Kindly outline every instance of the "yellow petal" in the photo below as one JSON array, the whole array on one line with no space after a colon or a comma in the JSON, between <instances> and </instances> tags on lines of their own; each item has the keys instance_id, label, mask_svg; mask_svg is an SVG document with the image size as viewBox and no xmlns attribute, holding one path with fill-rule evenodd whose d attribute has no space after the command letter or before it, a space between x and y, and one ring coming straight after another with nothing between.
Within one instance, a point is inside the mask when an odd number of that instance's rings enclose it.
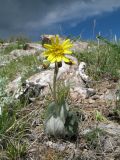
<instances>
[{"instance_id":1,"label":"yellow petal","mask_svg":"<svg viewBox=\"0 0 120 160\"><path fill-rule=\"evenodd\" d=\"M70 44L63 46L64 49L68 49L73 47L73 45L71 44Z\"/></svg>"},{"instance_id":2,"label":"yellow petal","mask_svg":"<svg viewBox=\"0 0 120 160\"><path fill-rule=\"evenodd\" d=\"M44 53L43 51L43 55L46 56L49 54L45 52Z\"/></svg>"},{"instance_id":3,"label":"yellow petal","mask_svg":"<svg viewBox=\"0 0 120 160\"><path fill-rule=\"evenodd\" d=\"M53 58L51 61L51 63L54 63L56 60L56 58Z\"/></svg>"},{"instance_id":4,"label":"yellow petal","mask_svg":"<svg viewBox=\"0 0 120 160\"><path fill-rule=\"evenodd\" d=\"M48 60L51 61L51 60L55 58L54 57L51 53L51 55L49 55Z\"/></svg>"},{"instance_id":5,"label":"yellow petal","mask_svg":"<svg viewBox=\"0 0 120 160\"><path fill-rule=\"evenodd\" d=\"M70 40L71 39L69 39L65 40L62 44L64 46L70 43L71 45Z\"/></svg>"},{"instance_id":6,"label":"yellow petal","mask_svg":"<svg viewBox=\"0 0 120 160\"><path fill-rule=\"evenodd\" d=\"M57 62L58 62L62 61L62 57L60 56L58 57L57 58Z\"/></svg>"},{"instance_id":7,"label":"yellow petal","mask_svg":"<svg viewBox=\"0 0 120 160\"><path fill-rule=\"evenodd\" d=\"M52 45L48 44L44 44L44 48L49 49L53 48L52 47Z\"/></svg>"},{"instance_id":8,"label":"yellow petal","mask_svg":"<svg viewBox=\"0 0 120 160\"><path fill-rule=\"evenodd\" d=\"M64 50L64 53L67 54L72 54L72 51L68 50Z\"/></svg>"},{"instance_id":9,"label":"yellow petal","mask_svg":"<svg viewBox=\"0 0 120 160\"><path fill-rule=\"evenodd\" d=\"M49 56L50 52L51 51L45 51L43 52L44 56Z\"/></svg>"},{"instance_id":10,"label":"yellow petal","mask_svg":"<svg viewBox=\"0 0 120 160\"><path fill-rule=\"evenodd\" d=\"M65 62L69 62L70 60L67 58L63 56L62 58Z\"/></svg>"}]
</instances>

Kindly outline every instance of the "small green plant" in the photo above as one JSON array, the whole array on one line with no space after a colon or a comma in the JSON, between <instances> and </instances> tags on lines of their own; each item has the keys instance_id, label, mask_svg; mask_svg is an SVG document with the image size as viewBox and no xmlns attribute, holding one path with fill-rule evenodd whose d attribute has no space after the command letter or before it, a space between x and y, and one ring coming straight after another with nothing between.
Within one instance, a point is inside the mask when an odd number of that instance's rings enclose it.
<instances>
[{"instance_id":1,"label":"small green plant","mask_svg":"<svg viewBox=\"0 0 120 160\"><path fill-rule=\"evenodd\" d=\"M94 148L99 147L99 140L102 135L104 135L104 134L103 130L99 129L100 128L95 128L95 129L89 132L85 135L85 138L87 142L89 145L90 146L92 147L90 148Z\"/></svg>"},{"instance_id":2,"label":"small green plant","mask_svg":"<svg viewBox=\"0 0 120 160\"><path fill-rule=\"evenodd\" d=\"M65 85L65 84L62 80L57 82L56 92L57 96L57 100L58 104L61 104L65 99L66 101L69 95L70 87L70 85L69 84Z\"/></svg>"},{"instance_id":3,"label":"small green plant","mask_svg":"<svg viewBox=\"0 0 120 160\"><path fill-rule=\"evenodd\" d=\"M12 51L18 48L17 44L15 43L11 44L9 44L4 50L4 54L6 55L10 53Z\"/></svg>"},{"instance_id":4,"label":"small green plant","mask_svg":"<svg viewBox=\"0 0 120 160\"><path fill-rule=\"evenodd\" d=\"M116 105L114 109L113 108L112 116L114 120L116 120L119 124L120 122L120 90L119 88L116 92Z\"/></svg>"},{"instance_id":5,"label":"small green plant","mask_svg":"<svg viewBox=\"0 0 120 160\"><path fill-rule=\"evenodd\" d=\"M114 118L118 123L120 123L120 109L115 109L113 110Z\"/></svg>"},{"instance_id":6,"label":"small green plant","mask_svg":"<svg viewBox=\"0 0 120 160\"><path fill-rule=\"evenodd\" d=\"M97 110L95 114L95 118L97 122L100 122L108 120L101 114L102 113Z\"/></svg>"},{"instance_id":7,"label":"small green plant","mask_svg":"<svg viewBox=\"0 0 120 160\"><path fill-rule=\"evenodd\" d=\"M23 144L18 141L14 141L16 140L12 141L10 140L8 144L7 143L6 153L7 157L12 160L16 160L22 158L24 158L26 154L26 147L27 147L26 143Z\"/></svg>"},{"instance_id":8,"label":"small green plant","mask_svg":"<svg viewBox=\"0 0 120 160\"><path fill-rule=\"evenodd\" d=\"M108 120L100 113L102 112L96 111L95 114L95 118L97 123L95 128L91 131L89 132L85 135L85 139L86 139L89 146L93 148L99 148L100 146L100 137L104 135L103 129L102 131L98 126L99 122L102 122Z\"/></svg>"}]
</instances>

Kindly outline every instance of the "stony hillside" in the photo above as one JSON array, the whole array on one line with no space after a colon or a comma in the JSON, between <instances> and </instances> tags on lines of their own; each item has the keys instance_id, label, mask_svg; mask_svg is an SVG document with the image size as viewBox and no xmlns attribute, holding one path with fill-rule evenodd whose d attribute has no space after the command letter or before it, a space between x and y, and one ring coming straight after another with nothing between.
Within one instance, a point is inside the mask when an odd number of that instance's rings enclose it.
<instances>
[{"instance_id":1,"label":"stony hillside","mask_svg":"<svg viewBox=\"0 0 120 160\"><path fill-rule=\"evenodd\" d=\"M59 68L58 79L60 83L58 93L61 94L61 82L70 82L69 94L67 99L70 110L76 113L79 121L79 125L78 134L70 138L69 137L61 138L49 136L45 134L44 127L47 106L53 99L50 88L52 85L54 70L54 64L49 64L46 60L43 55L44 48L43 47L42 42L35 43L16 41L18 42L2 43L0 45L0 159L3 160L76 160L119 160L120 156L120 76L120 45L110 42L102 37L98 37L98 41L91 41L85 42L78 40L72 40L73 45L72 49L73 53L71 57L76 63L71 65L62 62L62 66Z\"/></svg>"}]
</instances>

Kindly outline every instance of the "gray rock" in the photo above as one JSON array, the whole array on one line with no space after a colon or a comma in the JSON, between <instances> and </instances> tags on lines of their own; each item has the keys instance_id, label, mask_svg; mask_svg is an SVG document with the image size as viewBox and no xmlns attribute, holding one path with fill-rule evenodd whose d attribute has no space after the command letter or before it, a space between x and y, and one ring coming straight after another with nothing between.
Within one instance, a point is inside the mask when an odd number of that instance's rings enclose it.
<instances>
[{"instance_id":1,"label":"gray rock","mask_svg":"<svg viewBox=\"0 0 120 160\"><path fill-rule=\"evenodd\" d=\"M19 94L19 89L21 85L21 76L18 77L14 80L8 84L6 91L7 93L11 93L15 95Z\"/></svg>"},{"instance_id":2,"label":"gray rock","mask_svg":"<svg viewBox=\"0 0 120 160\"><path fill-rule=\"evenodd\" d=\"M104 140L103 147L104 152L108 152L106 153L114 151L116 146L117 146L117 143L113 137L108 137Z\"/></svg>"},{"instance_id":3,"label":"gray rock","mask_svg":"<svg viewBox=\"0 0 120 160\"><path fill-rule=\"evenodd\" d=\"M67 143L63 142L60 143L60 142L55 143L51 141L46 141L48 142L44 142L46 146L51 147L49 148L55 149L59 151L64 151L66 149L70 149L75 150L75 148L76 148L74 143L66 142Z\"/></svg>"},{"instance_id":4,"label":"gray rock","mask_svg":"<svg viewBox=\"0 0 120 160\"><path fill-rule=\"evenodd\" d=\"M29 47L38 51L44 51L45 50L42 46L41 44L35 43L26 43L30 46Z\"/></svg>"},{"instance_id":5,"label":"gray rock","mask_svg":"<svg viewBox=\"0 0 120 160\"><path fill-rule=\"evenodd\" d=\"M112 123L112 122L108 124L102 123L99 124L98 127L103 130L109 135L116 136L120 136L120 125L116 123Z\"/></svg>"},{"instance_id":6,"label":"gray rock","mask_svg":"<svg viewBox=\"0 0 120 160\"><path fill-rule=\"evenodd\" d=\"M99 99L110 100L116 100L116 89L107 89L107 91L99 97L101 98Z\"/></svg>"},{"instance_id":7,"label":"gray rock","mask_svg":"<svg viewBox=\"0 0 120 160\"><path fill-rule=\"evenodd\" d=\"M75 42L73 42L73 51L76 52L80 52L85 50L88 49L88 43L87 42L77 41Z\"/></svg>"},{"instance_id":8,"label":"gray rock","mask_svg":"<svg viewBox=\"0 0 120 160\"><path fill-rule=\"evenodd\" d=\"M106 132L108 135L120 137L120 125L117 123L113 123L111 122L107 123L103 122L105 123L99 122L98 126L97 127L102 130ZM82 134L84 135L93 130L89 128L88 128L84 130ZM97 128L95 127L97 126L92 126L93 129Z\"/></svg>"},{"instance_id":9,"label":"gray rock","mask_svg":"<svg viewBox=\"0 0 120 160\"><path fill-rule=\"evenodd\" d=\"M11 51L9 55L9 56L11 60L15 59L19 57L32 55L33 53L33 56L36 52L36 50L35 49L27 50L20 49L16 49L16 50Z\"/></svg>"}]
</instances>

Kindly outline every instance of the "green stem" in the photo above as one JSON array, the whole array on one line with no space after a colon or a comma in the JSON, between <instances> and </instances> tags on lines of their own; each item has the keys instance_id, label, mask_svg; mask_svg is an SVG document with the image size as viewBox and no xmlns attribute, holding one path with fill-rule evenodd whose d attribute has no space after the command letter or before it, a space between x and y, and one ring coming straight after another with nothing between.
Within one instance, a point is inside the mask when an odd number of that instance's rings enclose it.
<instances>
[{"instance_id":1,"label":"green stem","mask_svg":"<svg viewBox=\"0 0 120 160\"><path fill-rule=\"evenodd\" d=\"M54 75L53 84L53 95L56 106L57 106L57 101L56 88L56 84L58 71L58 63L56 61L55 63Z\"/></svg>"}]
</instances>

